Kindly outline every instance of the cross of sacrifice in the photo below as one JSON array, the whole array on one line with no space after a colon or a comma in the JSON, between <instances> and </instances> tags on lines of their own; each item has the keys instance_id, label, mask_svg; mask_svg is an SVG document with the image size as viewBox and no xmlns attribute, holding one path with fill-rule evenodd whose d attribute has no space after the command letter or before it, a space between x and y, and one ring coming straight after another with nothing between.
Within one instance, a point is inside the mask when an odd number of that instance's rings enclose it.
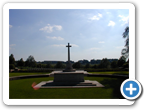
<instances>
[{"instance_id":1,"label":"cross of sacrifice","mask_svg":"<svg viewBox=\"0 0 144 110\"><path fill-rule=\"evenodd\" d=\"M65 47L68 47L68 62L70 62L70 50L71 44L70 46L68 42L68 45Z\"/></svg>"}]
</instances>

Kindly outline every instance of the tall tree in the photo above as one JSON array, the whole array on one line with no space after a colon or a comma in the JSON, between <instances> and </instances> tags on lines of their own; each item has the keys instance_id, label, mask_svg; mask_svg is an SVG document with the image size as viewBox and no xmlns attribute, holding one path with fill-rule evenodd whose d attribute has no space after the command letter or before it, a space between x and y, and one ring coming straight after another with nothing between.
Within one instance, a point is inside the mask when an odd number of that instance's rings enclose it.
<instances>
[{"instance_id":1,"label":"tall tree","mask_svg":"<svg viewBox=\"0 0 144 110\"><path fill-rule=\"evenodd\" d=\"M92 68L97 69L98 68L97 64L96 64L92 66Z\"/></svg>"},{"instance_id":2,"label":"tall tree","mask_svg":"<svg viewBox=\"0 0 144 110\"><path fill-rule=\"evenodd\" d=\"M90 64L88 62L85 66L85 68L90 68Z\"/></svg>"},{"instance_id":3,"label":"tall tree","mask_svg":"<svg viewBox=\"0 0 144 110\"><path fill-rule=\"evenodd\" d=\"M110 63L107 58L103 58L100 63L99 66L99 68L109 68L107 67L111 64Z\"/></svg>"},{"instance_id":4,"label":"tall tree","mask_svg":"<svg viewBox=\"0 0 144 110\"><path fill-rule=\"evenodd\" d=\"M11 64L15 65L15 59L13 54L12 53L9 57L9 64Z\"/></svg>"},{"instance_id":5,"label":"tall tree","mask_svg":"<svg viewBox=\"0 0 144 110\"><path fill-rule=\"evenodd\" d=\"M91 59L93 60L90 60L91 65L92 64L96 64L96 60L95 59Z\"/></svg>"},{"instance_id":6,"label":"tall tree","mask_svg":"<svg viewBox=\"0 0 144 110\"><path fill-rule=\"evenodd\" d=\"M75 68L81 68L81 63L79 61L77 62L72 65L74 69Z\"/></svg>"},{"instance_id":7,"label":"tall tree","mask_svg":"<svg viewBox=\"0 0 144 110\"><path fill-rule=\"evenodd\" d=\"M112 68L116 68L117 66L117 60L116 62L115 60L111 62L111 66Z\"/></svg>"},{"instance_id":8,"label":"tall tree","mask_svg":"<svg viewBox=\"0 0 144 110\"><path fill-rule=\"evenodd\" d=\"M122 67L126 60L127 59L123 56L121 56L118 61L117 63L118 67Z\"/></svg>"},{"instance_id":9,"label":"tall tree","mask_svg":"<svg viewBox=\"0 0 144 110\"><path fill-rule=\"evenodd\" d=\"M25 63L26 65L27 66L32 67L36 67L36 62L33 56L31 54L27 59Z\"/></svg>"},{"instance_id":10,"label":"tall tree","mask_svg":"<svg viewBox=\"0 0 144 110\"><path fill-rule=\"evenodd\" d=\"M46 66L46 68L51 68L53 66L49 63L47 63Z\"/></svg>"},{"instance_id":11,"label":"tall tree","mask_svg":"<svg viewBox=\"0 0 144 110\"><path fill-rule=\"evenodd\" d=\"M42 64L40 62L38 65L37 63L37 68L42 68Z\"/></svg>"},{"instance_id":12,"label":"tall tree","mask_svg":"<svg viewBox=\"0 0 144 110\"><path fill-rule=\"evenodd\" d=\"M25 62L24 63L23 58L21 58L18 62L18 66L22 66L20 67L24 66Z\"/></svg>"},{"instance_id":13,"label":"tall tree","mask_svg":"<svg viewBox=\"0 0 144 110\"><path fill-rule=\"evenodd\" d=\"M122 49L121 55L122 53L122 57L123 55L126 59L127 61L129 58L129 27L126 27L124 33L122 34L124 39L125 37L126 39L125 43L125 47L126 48Z\"/></svg>"},{"instance_id":14,"label":"tall tree","mask_svg":"<svg viewBox=\"0 0 144 110\"><path fill-rule=\"evenodd\" d=\"M66 66L61 62L60 61L56 63L58 64L55 65L55 68L64 68Z\"/></svg>"}]
</instances>

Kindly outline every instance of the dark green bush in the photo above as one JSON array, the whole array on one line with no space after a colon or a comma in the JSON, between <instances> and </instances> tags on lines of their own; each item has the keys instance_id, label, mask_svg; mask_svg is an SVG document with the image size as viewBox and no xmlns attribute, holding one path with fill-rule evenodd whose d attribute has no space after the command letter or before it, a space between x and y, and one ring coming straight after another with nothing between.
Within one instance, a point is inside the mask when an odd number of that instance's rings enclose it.
<instances>
[{"instance_id":1,"label":"dark green bush","mask_svg":"<svg viewBox=\"0 0 144 110\"><path fill-rule=\"evenodd\" d=\"M129 68L129 63L124 63L123 66L123 68Z\"/></svg>"},{"instance_id":2,"label":"dark green bush","mask_svg":"<svg viewBox=\"0 0 144 110\"><path fill-rule=\"evenodd\" d=\"M14 64L10 64L9 67L9 69L15 69L15 68Z\"/></svg>"}]
</instances>

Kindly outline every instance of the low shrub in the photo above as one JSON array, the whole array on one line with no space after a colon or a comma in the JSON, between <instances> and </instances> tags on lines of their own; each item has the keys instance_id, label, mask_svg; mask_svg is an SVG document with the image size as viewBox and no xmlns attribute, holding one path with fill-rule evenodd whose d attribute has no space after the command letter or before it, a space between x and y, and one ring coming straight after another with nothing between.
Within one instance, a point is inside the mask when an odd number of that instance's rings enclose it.
<instances>
[{"instance_id":1,"label":"low shrub","mask_svg":"<svg viewBox=\"0 0 144 110\"><path fill-rule=\"evenodd\" d=\"M125 65L124 63L122 67L125 68L129 68L129 63L125 63Z\"/></svg>"},{"instance_id":2,"label":"low shrub","mask_svg":"<svg viewBox=\"0 0 144 110\"><path fill-rule=\"evenodd\" d=\"M10 64L9 67L9 69L15 69L15 68L14 64Z\"/></svg>"}]
</instances>

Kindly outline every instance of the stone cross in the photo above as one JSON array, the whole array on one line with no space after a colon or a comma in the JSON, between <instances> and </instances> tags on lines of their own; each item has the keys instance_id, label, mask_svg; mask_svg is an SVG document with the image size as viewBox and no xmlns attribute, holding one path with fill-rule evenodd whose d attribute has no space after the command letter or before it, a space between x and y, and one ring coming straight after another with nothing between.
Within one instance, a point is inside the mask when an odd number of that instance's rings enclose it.
<instances>
[{"instance_id":1,"label":"stone cross","mask_svg":"<svg viewBox=\"0 0 144 110\"><path fill-rule=\"evenodd\" d=\"M65 72L74 72L76 70L72 68L72 65L70 61L70 47L72 47L71 44L70 46L68 42L68 45L65 47L68 47L68 60L65 70L62 71Z\"/></svg>"},{"instance_id":2,"label":"stone cross","mask_svg":"<svg viewBox=\"0 0 144 110\"><path fill-rule=\"evenodd\" d=\"M70 47L72 47L71 44L70 46L68 42L68 45L65 47L68 47L68 62L70 62Z\"/></svg>"}]
</instances>

